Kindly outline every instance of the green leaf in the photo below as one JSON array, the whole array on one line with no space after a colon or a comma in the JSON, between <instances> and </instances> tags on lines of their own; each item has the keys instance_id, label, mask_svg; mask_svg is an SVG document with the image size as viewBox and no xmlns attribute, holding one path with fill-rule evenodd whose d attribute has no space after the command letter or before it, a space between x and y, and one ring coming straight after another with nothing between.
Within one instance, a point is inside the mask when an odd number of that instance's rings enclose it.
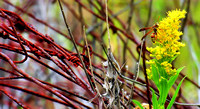
<instances>
[{"instance_id":1,"label":"green leaf","mask_svg":"<svg viewBox=\"0 0 200 109\"><path fill-rule=\"evenodd\" d=\"M184 67L180 67L182 68L177 69L176 75L173 76L169 79L168 84L168 89L170 89L175 82L178 77L179 73L181 72Z\"/></svg>"},{"instance_id":2,"label":"green leaf","mask_svg":"<svg viewBox=\"0 0 200 109\"><path fill-rule=\"evenodd\" d=\"M158 109L159 107L158 106L157 95L156 95L154 90L152 90L152 99L153 107L154 109Z\"/></svg>"},{"instance_id":3,"label":"green leaf","mask_svg":"<svg viewBox=\"0 0 200 109\"><path fill-rule=\"evenodd\" d=\"M144 109L144 108L139 101L135 100L132 100L134 103L135 104L141 108L139 109Z\"/></svg>"},{"instance_id":4,"label":"green leaf","mask_svg":"<svg viewBox=\"0 0 200 109\"><path fill-rule=\"evenodd\" d=\"M178 74L182 71L185 66L182 66L184 67L178 68L176 73L178 73Z\"/></svg>"},{"instance_id":5,"label":"green leaf","mask_svg":"<svg viewBox=\"0 0 200 109\"><path fill-rule=\"evenodd\" d=\"M152 64L152 79L158 88L159 88L159 75L157 70L155 66L155 65Z\"/></svg>"},{"instance_id":6,"label":"green leaf","mask_svg":"<svg viewBox=\"0 0 200 109\"><path fill-rule=\"evenodd\" d=\"M167 109L171 109L172 106L178 93L182 83L185 78L186 77L184 77L179 84L175 92L175 93L172 98L167 108Z\"/></svg>"},{"instance_id":7,"label":"green leaf","mask_svg":"<svg viewBox=\"0 0 200 109\"><path fill-rule=\"evenodd\" d=\"M165 78L161 78L160 84L161 86L161 90L159 90L160 96L159 100L159 104L164 105L165 102L168 94L169 89L168 91L168 84L166 79Z\"/></svg>"},{"instance_id":8,"label":"green leaf","mask_svg":"<svg viewBox=\"0 0 200 109\"><path fill-rule=\"evenodd\" d=\"M171 62L179 55L175 55L174 57L170 59L169 63L173 63Z\"/></svg>"}]
</instances>

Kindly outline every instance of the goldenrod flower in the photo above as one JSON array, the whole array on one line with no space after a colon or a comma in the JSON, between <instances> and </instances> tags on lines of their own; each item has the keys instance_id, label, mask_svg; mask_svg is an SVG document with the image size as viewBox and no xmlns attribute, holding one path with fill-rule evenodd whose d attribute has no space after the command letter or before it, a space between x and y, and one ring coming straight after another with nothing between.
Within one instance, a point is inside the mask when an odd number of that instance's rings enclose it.
<instances>
[{"instance_id":1,"label":"goldenrod flower","mask_svg":"<svg viewBox=\"0 0 200 109\"><path fill-rule=\"evenodd\" d=\"M147 74L149 79L153 78L152 77L152 72L151 74L152 67L148 68L150 69L146 69Z\"/></svg>"},{"instance_id":2,"label":"goldenrod flower","mask_svg":"<svg viewBox=\"0 0 200 109\"><path fill-rule=\"evenodd\" d=\"M175 10L167 12L167 17L161 20L158 24L157 31L156 30L155 40L153 43L154 47L147 48L147 49L151 54L150 56L155 58L156 60L156 62L152 62L149 64L155 63L160 64L160 66L164 69L168 76L174 75L174 74L176 71L176 69L172 69L171 67L172 67L171 63L169 63L176 55L180 54L179 51L181 47L185 46L183 43L179 42L180 37L183 33L180 31L179 30L181 21L180 19L184 18L186 13L186 11L184 10ZM147 70L148 72L149 73L151 69L151 68Z\"/></svg>"}]
</instances>

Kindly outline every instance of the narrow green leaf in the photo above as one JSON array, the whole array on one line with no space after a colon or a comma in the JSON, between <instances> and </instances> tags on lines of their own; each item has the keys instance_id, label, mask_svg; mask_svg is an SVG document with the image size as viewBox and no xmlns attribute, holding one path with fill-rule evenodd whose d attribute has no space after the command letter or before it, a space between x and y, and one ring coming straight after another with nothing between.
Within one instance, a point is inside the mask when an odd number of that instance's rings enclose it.
<instances>
[{"instance_id":1,"label":"narrow green leaf","mask_svg":"<svg viewBox=\"0 0 200 109\"><path fill-rule=\"evenodd\" d=\"M175 82L178 77L179 73L181 72L184 67L180 67L182 68L177 69L176 75L173 76L169 79L168 84L168 89L170 89Z\"/></svg>"},{"instance_id":2,"label":"narrow green leaf","mask_svg":"<svg viewBox=\"0 0 200 109\"><path fill-rule=\"evenodd\" d=\"M183 69L185 66L182 67L177 69L177 73L179 74Z\"/></svg>"},{"instance_id":3,"label":"narrow green leaf","mask_svg":"<svg viewBox=\"0 0 200 109\"><path fill-rule=\"evenodd\" d=\"M159 75L157 70L155 66L155 65L152 64L152 78L156 86L159 88Z\"/></svg>"},{"instance_id":4,"label":"narrow green leaf","mask_svg":"<svg viewBox=\"0 0 200 109\"><path fill-rule=\"evenodd\" d=\"M165 102L168 94L169 89L168 91L168 84L166 79L165 78L161 78L160 85L161 83L162 88L160 89L162 89L160 93L160 98L159 98L161 106L162 104L163 106Z\"/></svg>"},{"instance_id":5,"label":"narrow green leaf","mask_svg":"<svg viewBox=\"0 0 200 109\"><path fill-rule=\"evenodd\" d=\"M173 76L169 79L168 84L168 89L170 89L175 82L178 77L179 74L177 74Z\"/></svg>"},{"instance_id":6,"label":"narrow green leaf","mask_svg":"<svg viewBox=\"0 0 200 109\"><path fill-rule=\"evenodd\" d=\"M171 62L179 55L176 55L172 58L171 59L169 62L169 63L173 63Z\"/></svg>"},{"instance_id":7,"label":"narrow green leaf","mask_svg":"<svg viewBox=\"0 0 200 109\"><path fill-rule=\"evenodd\" d=\"M153 107L154 109L158 109L159 108L158 105L157 95L156 95L154 90L152 90L152 99Z\"/></svg>"},{"instance_id":8,"label":"narrow green leaf","mask_svg":"<svg viewBox=\"0 0 200 109\"><path fill-rule=\"evenodd\" d=\"M175 92L175 93L172 98L167 108L167 109L171 109L172 106L175 101L175 99L178 93L182 83L185 78L186 77L184 77L179 84Z\"/></svg>"},{"instance_id":9,"label":"narrow green leaf","mask_svg":"<svg viewBox=\"0 0 200 109\"><path fill-rule=\"evenodd\" d=\"M132 100L134 103L135 104L141 108L139 109L144 109L140 102L136 100Z\"/></svg>"}]
</instances>

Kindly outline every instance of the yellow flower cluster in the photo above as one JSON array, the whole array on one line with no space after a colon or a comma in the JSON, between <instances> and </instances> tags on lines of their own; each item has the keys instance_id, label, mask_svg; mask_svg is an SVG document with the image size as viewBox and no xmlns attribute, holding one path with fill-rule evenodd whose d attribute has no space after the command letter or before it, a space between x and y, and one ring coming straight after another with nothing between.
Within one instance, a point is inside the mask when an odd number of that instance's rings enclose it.
<instances>
[{"instance_id":1,"label":"yellow flower cluster","mask_svg":"<svg viewBox=\"0 0 200 109\"><path fill-rule=\"evenodd\" d=\"M168 63L178 54L180 54L179 51L181 47L185 46L184 44L178 41L183 33L182 32L178 30L181 26L180 25L181 21L180 19L185 17L186 12L185 10L179 11L181 10L172 10L174 11L170 11L167 13L167 17L161 20L158 24L157 31L156 30L155 40L153 44L156 46L154 47L147 48L147 50L151 53L150 57L155 57L156 61L160 63L161 67L162 65L163 67L168 74L169 75L173 75L174 72L176 72L176 69L171 69L172 66L171 63ZM148 75L151 72L151 68L147 70ZM150 62L155 60L151 60L147 63L151 64L156 62Z\"/></svg>"},{"instance_id":2,"label":"yellow flower cluster","mask_svg":"<svg viewBox=\"0 0 200 109\"><path fill-rule=\"evenodd\" d=\"M172 69L172 67L171 69L172 65L166 61L165 61L161 63L161 66L163 66L168 75L171 76L175 74L176 73L176 69Z\"/></svg>"}]
</instances>

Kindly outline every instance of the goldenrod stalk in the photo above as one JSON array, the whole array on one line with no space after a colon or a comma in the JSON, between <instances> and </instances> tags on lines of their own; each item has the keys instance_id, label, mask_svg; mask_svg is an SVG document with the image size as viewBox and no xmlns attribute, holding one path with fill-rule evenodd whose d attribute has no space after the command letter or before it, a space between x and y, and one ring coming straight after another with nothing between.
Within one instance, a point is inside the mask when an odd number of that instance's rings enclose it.
<instances>
[{"instance_id":1,"label":"goldenrod stalk","mask_svg":"<svg viewBox=\"0 0 200 109\"><path fill-rule=\"evenodd\" d=\"M186 45L180 42L179 43L180 37L183 33L180 31L179 31L181 20L179 20L185 17L186 11L184 10L172 10L174 11L169 11L167 14L168 16L160 21L158 24L157 32L155 36L155 40L153 44L155 46L153 47L147 47L147 50L151 53L150 56L156 58L147 62L147 63L152 64L157 64L164 68L166 74L161 74L159 75L165 78L168 79L172 76L176 74L176 69L172 69L172 67L171 62L175 59L176 55L180 54L179 49L184 46ZM149 78L153 77L152 76L151 70L152 68L151 66L147 71Z\"/></svg>"}]
</instances>

